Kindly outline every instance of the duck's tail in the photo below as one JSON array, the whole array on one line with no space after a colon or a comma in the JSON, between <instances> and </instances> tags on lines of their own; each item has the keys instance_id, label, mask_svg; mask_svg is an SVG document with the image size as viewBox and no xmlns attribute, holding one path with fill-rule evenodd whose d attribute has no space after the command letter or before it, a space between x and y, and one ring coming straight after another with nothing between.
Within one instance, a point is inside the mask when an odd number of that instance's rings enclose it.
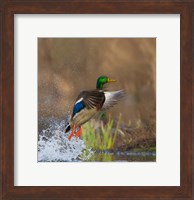
<instances>
[{"instance_id":1,"label":"duck's tail","mask_svg":"<svg viewBox=\"0 0 194 200\"><path fill-rule=\"evenodd\" d=\"M65 125L64 132L66 133L70 131L71 129L71 115L67 115L65 119Z\"/></svg>"},{"instance_id":2,"label":"duck's tail","mask_svg":"<svg viewBox=\"0 0 194 200\"><path fill-rule=\"evenodd\" d=\"M71 129L70 123L69 123L65 126L65 130L64 128L65 133L69 132Z\"/></svg>"}]
</instances>

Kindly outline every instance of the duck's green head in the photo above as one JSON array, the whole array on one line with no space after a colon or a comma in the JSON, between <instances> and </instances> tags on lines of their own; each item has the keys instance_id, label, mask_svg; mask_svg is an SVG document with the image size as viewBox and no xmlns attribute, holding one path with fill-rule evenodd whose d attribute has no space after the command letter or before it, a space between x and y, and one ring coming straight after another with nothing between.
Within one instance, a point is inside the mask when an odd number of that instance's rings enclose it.
<instances>
[{"instance_id":1,"label":"duck's green head","mask_svg":"<svg viewBox=\"0 0 194 200\"><path fill-rule=\"evenodd\" d=\"M101 89L103 89L103 85L107 83L115 82L117 81L109 78L110 77L105 76L101 76L97 79L96 88L97 89L103 90Z\"/></svg>"}]
</instances>

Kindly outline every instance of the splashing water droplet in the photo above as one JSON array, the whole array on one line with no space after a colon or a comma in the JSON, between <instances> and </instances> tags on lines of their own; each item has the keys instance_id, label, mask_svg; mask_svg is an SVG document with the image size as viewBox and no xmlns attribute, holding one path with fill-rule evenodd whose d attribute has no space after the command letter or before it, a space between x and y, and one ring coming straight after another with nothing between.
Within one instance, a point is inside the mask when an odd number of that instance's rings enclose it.
<instances>
[{"instance_id":1,"label":"splashing water droplet","mask_svg":"<svg viewBox=\"0 0 194 200\"><path fill-rule=\"evenodd\" d=\"M69 133L64 133L64 129L66 122L65 120L61 122L60 123L55 120L52 120L52 123L50 120L49 128L46 129L41 131L39 135L38 144L38 162L65 162L76 161L87 160L91 157L93 153L91 149L87 149L87 148L84 143L84 141L79 138L74 137L73 136L71 140L68 139ZM86 156L85 157L83 152L84 152L86 150L90 153Z\"/></svg>"}]
</instances>

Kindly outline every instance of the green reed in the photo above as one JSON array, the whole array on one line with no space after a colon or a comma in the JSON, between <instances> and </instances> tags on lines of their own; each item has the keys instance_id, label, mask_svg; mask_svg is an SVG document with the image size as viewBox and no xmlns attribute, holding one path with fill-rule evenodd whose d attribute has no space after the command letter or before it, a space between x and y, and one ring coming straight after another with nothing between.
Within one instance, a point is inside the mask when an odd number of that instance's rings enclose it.
<instances>
[{"instance_id":1,"label":"green reed","mask_svg":"<svg viewBox=\"0 0 194 200\"><path fill-rule=\"evenodd\" d=\"M88 147L90 147L95 150L113 150L114 148L114 146L118 132L121 120L121 115L120 115L118 120L115 124L113 119L110 115L108 118L108 120L106 123L101 120L96 121L94 120L93 120L83 125L82 138L85 142Z\"/></svg>"}]
</instances>

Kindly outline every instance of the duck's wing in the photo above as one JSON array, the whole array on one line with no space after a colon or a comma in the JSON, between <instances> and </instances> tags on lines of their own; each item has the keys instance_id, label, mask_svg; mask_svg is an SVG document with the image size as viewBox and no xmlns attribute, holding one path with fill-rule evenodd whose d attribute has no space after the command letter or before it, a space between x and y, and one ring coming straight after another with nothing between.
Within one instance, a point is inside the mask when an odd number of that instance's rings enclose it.
<instances>
[{"instance_id":1,"label":"duck's wing","mask_svg":"<svg viewBox=\"0 0 194 200\"><path fill-rule=\"evenodd\" d=\"M105 101L102 108L100 109L105 110L106 110L113 106L125 96L125 94L123 90L118 90L120 91L115 91L111 92L107 91L104 91L105 97Z\"/></svg>"},{"instance_id":2,"label":"duck's wing","mask_svg":"<svg viewBox=\"0 0 194 200\"><path fill-rule=\"evenodd\" d=\"M105 100L105 96L103 91L93 90L89 91L82 91L79 95L77 99L75 104L82 101L87 109L91 109L95 108L100 109L102 107Z\"/></svg>"},{"instance_id":3,"label":"duck's wing","mask_svg":"<svg viewBox=\"0 0 194 200\"><path fill-rule=\"evenodd\" d=\"M97 110L101 109L105 100L105 96L103 91L93 90L91 91L82 91L79 95L76 101L74 106L73 111L72 117L76 114L82 110L86 108L87 109L93 109Z\"/></svg>"}]
</instances>

